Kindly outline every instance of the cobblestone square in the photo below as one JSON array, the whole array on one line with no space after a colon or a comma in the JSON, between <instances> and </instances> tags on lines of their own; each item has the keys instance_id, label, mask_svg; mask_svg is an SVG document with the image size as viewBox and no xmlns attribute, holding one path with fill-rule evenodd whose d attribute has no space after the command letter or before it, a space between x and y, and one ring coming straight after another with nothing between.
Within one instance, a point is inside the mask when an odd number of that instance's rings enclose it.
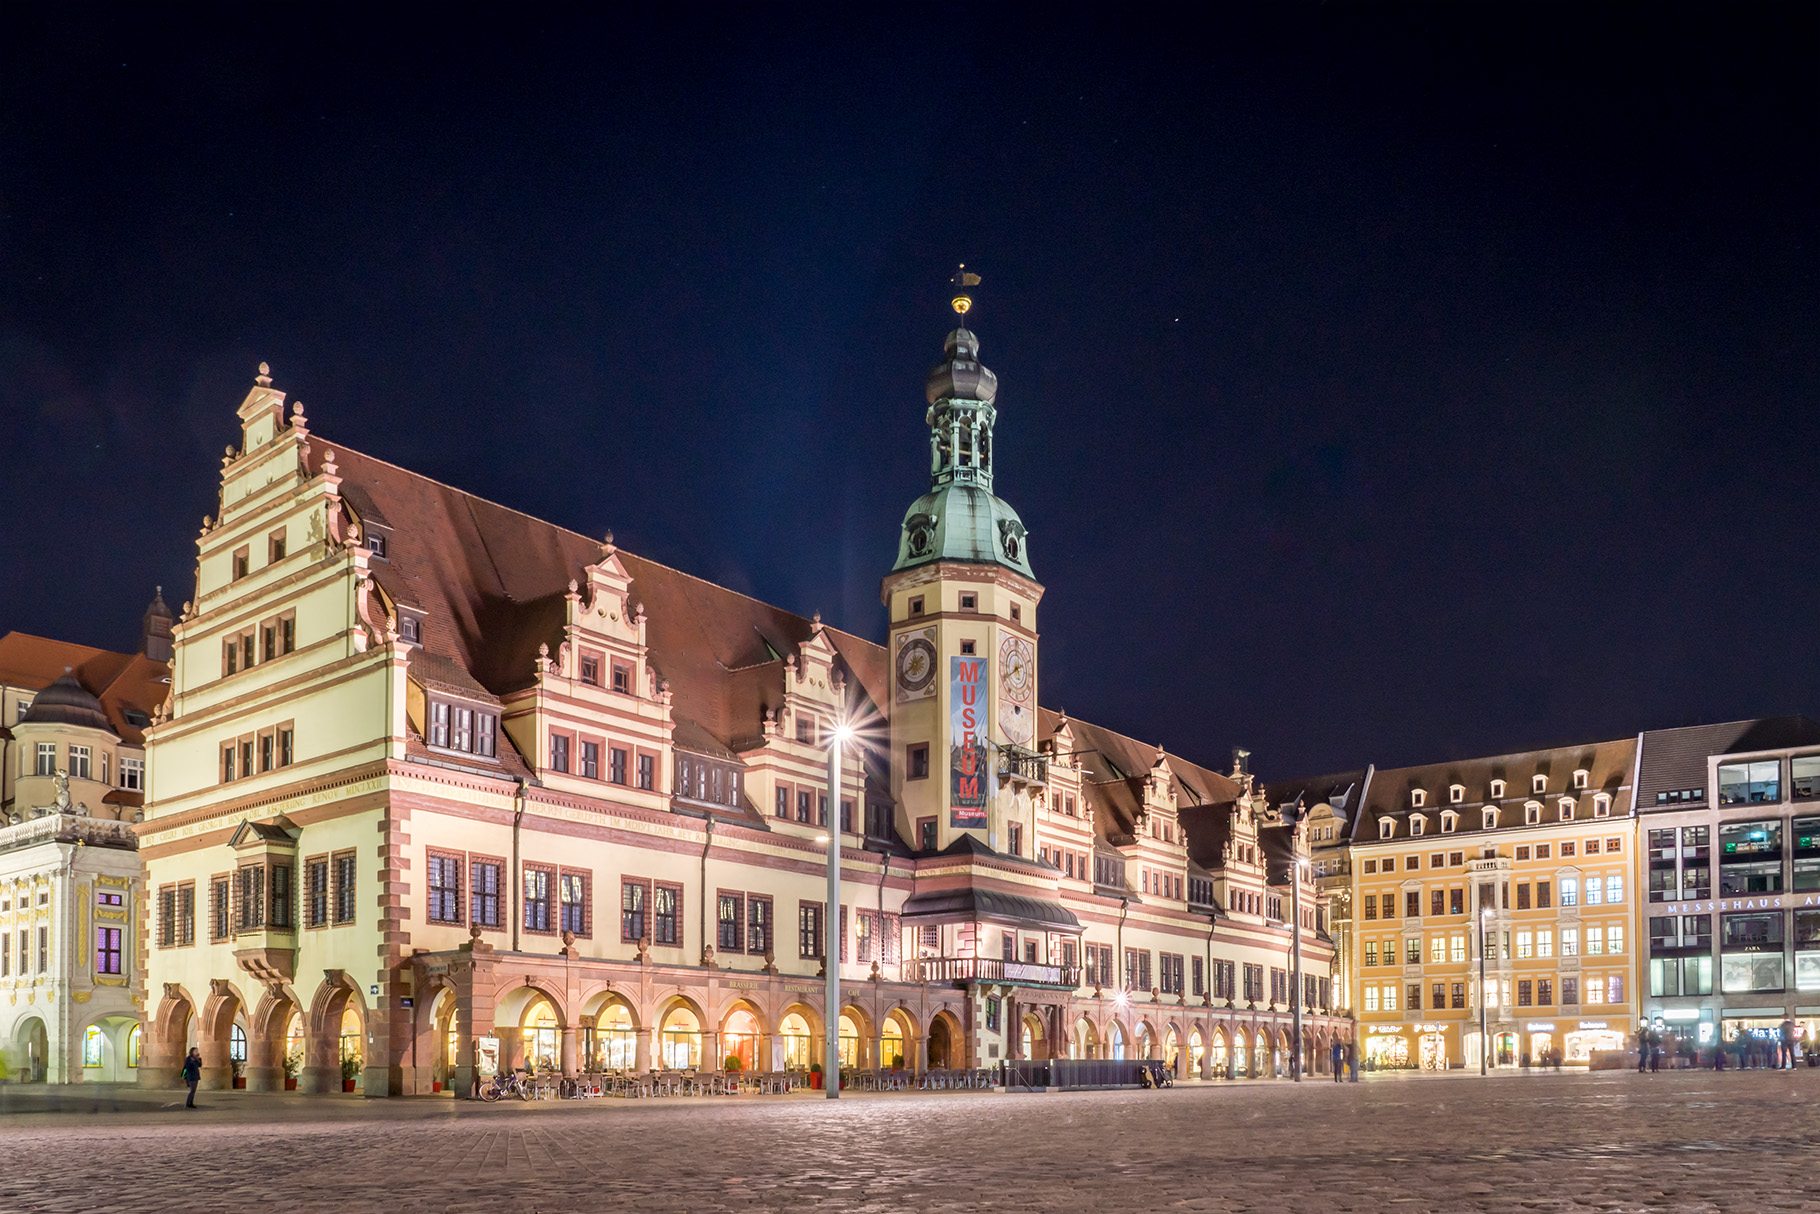
<instances>
[{"instance_id":1,"label":"cobblestone square","mask_svg":"<svg viewBox=\"0 0 1820 1214\"><path fill-rule=\"evenodd\" d=\"M255 1208L304 1211L901 1210L1773 1211L1813 1209L1809 1162L1820 1127L1813 1100L1820 1073L1799 1072L1373 1077L1358 1085L1261 1083L1184 1086L1161 1092L849 1096L836 1105L821 1098L712 1098L491 1106L452 1102L260 1097L209 1092L195 1113L134 1093L138 1106L110 1112L73 1099L65 1112L10 1114L0 1124L11 1162L0 1182L0 1210L238 1211Z\"/></svg>"}]
</instances>

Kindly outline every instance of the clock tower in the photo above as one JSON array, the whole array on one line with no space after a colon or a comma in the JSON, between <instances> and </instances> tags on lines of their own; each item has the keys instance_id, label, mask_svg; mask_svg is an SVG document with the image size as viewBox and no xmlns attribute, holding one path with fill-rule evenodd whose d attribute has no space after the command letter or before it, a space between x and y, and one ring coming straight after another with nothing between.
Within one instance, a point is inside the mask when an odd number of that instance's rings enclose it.
<instances>
[{"instance_id":1,"label":"clock tower","mask_svg":"<svg viewBox=\"0 0 1820 1214\"><path fill-rule=\"evenodd\" d=\"M1043 790L1045 762L1037 756L1037 606L1043 591L1029 564L1025 527L1012 507L993 493L997 377L979 361L979 340L966 324L979 278L961 267L950 304L961 320L944 341L944 358L925 379L932 477L929 490L911 504L902 523L897 560L881 586L889 617L891 771L901 833L917 850L941 849L965 834L997 851L1032 855L1035 799Z\"/></svg>"}]
</instances>

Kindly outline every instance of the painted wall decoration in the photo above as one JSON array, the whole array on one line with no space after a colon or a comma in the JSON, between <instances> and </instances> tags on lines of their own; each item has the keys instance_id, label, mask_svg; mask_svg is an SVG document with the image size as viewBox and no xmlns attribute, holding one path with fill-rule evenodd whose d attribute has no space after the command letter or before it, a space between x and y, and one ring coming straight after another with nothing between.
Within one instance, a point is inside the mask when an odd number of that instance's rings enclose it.
<instances>
[{"instance_id":1,"label":"painted wall decoration","mask_svg":"<svg viewBox=\"0 0 1820 1214\"><path fill-rule=\"evenodd\" d=\"M986 746L989 721L988 700L990 693L988 661L984 656L953 656L951 660L950 708L951 712L951 757L950 824L955 829L984 828L987 824L988 780Z\"/></svg>"},{"instance_id":2,"label":"painted wall decoration","mask_svg":"<svg viewBox=\"0 0 1820 1214\"><path fill-rule=\"evenodd\" d=\"M936 692L937 656L934 640L934 628L905 632L898 638L895 665L897 687L896 696L898 702L903 703L932 697Z\"/></svg>"},{"instance_id":3,"label":"painted wall decoration","mask_svg":"<svg viewBox=\"0 0 1820 1214\"><path fill-rule=\"evenodd\" d=\"M1000 643L999 727L1006 741L1013 745L1028 746L1034 735L1035 714L1034 693L1035 679L1034 646L1028 639L1009 633Z\"/></svg>"}]
</instances>

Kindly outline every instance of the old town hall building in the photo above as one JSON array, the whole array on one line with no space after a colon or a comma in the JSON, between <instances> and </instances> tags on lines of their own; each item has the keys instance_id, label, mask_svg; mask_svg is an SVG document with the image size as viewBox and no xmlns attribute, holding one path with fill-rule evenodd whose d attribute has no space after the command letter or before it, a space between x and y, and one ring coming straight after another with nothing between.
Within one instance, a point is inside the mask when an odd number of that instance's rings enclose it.
<instances>
[{"instance_id":1,"label":"old town hall building","mask_svg":"<svg viewBox=\"0 0 1820 1214\"><path fill-rule=\"evenodd\" d=\"M189 1044L201 1046L210 1083L390 1094L468 1090L478 1070L517 1063L557 1069L807 1069L828 1016L836 1016L846 1066L964 1069L1025 1057L1157 1058L1192 1077L1288 1073L1292 1001L1301 998L1311 1070L1346 1024L1329 1013L1332 948L1300 835L1275 815L1239 761L1228 774L1041 706L1037 582L1023 522L995 491L997 383L963 322L926 380L931 484L909 507L883 586L889 640L878 644L447 486L328 440L261 372L239 409L241 436L222 459L219 509L202 525L194 596L177 619L170 696L147 733L150 781L145 818L147 1081L168 1082ZM827 788L827 750L840 722L857 727L842 788ZM823 904L828 834L841 847L843 905ZM823 1007L823 965L841 967L843 1007Z\"/></svg>"}]
</instances>

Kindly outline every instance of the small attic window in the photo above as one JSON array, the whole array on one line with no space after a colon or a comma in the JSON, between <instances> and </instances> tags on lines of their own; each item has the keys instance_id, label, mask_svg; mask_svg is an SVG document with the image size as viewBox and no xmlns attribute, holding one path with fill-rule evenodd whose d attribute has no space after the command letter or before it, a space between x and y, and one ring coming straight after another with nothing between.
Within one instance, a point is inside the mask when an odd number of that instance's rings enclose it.
<instances>
[{"instance_id":1,"label":"small attic window","mask_svg":"<svg viewBox=\"0 0 1820 1214\"><path fill-rule=\"evenodd\" d=\"M1482 812L1482 829L1497 829L1498 823L1499 811L1495 808L1487 807Z\"/></svg>"},{"instance_id":2,"label":"small attic window","mask_svg":"<svg viewBox=\"0 0 1820 1214\"><path fill-rule=\"evenodd\" d=\"M910 616L920 616L924 614L925 608L925 601L923 596L912 596L909 600L908 609Z\"/></svg>"},{"instance_id":3,"label":"small attic window","mask_svg":"<svg viewBox=\"0 0 1820 1214\"><path fill-rule=\"evenodd\" d=\"M1425 790L1413 789L1410 795L1412 808L1421 808L1425 802Z\"/></svg>"},{"instance_id":4,"label":"small attic window","mask_svg":"<svg viewBox=\"0 0 1820 1214\"><path fill-rule=\"evenodd\" d=\"M409 614L401 614L399 620L399 631L401 639L413 645L421 644L421 621L416 617Z\"/></svg>"},{"instance_id":5,"label":"small attic window","mask_svg":"<svg viewBox=\"0 0 1820 1214\"><path fill-rule=\"evenodd\" d=\"M387 544L385 536L373 531L369 531L366 536L365 546L373 556L382 559L387 558Z\"/></svg>"},{"instance_id":6,"label":"small attic window","mask_svg":"<svg viewBox=\"0 0 1820 1214\"><path fill-rule=\"evenodd\" d=\"M1609 796L1605 794L1595 795L1593 811L1595 818L1603 818L1608 816L1610 812L1611 800Z\"/></svg>"},{"instance_id":7,"label":"small attic window","mask_svg":"<svg viewBox=\"0 0 1820 1214\"><path fill-rule=\"evenodd\" d=\"M1426 816L1421 814L1413 814L1410 819L1410 836L1417 837L1425 835Z\"/></svg>"},{"instance_id":8,"label":"small attic window","mask_svg":"<svg viewBox=\"0 0 1820 1214\"><path fill-rule=\"evenodd\" d=\"M1010 618L1013 623L1021 622L1021 605L1015 602L1010 605Z\"/></svg>"},{"instance_id":9,"label":"small attic window","mask_svg":"<svg viewBox=\"0 0 1820 1214\"><path fill-rule=\"evenodd\" d=\"M1545 774L1537 773L1532 778L1532 792L1538 794L1546 791L1547 778Z\"/></svg>"},{"instance_id":10,"label":"small attic window","mask_svg":"<svg viewBox=\"0 0 1820 1214\"><path fill-rule=\"evenodd\" d=\"M959 595L960 610L965 611L977 611L977 594L973 592L964 592Z\"/></svg>"},{"instance_id":11,"label":"small attic window","mask_svg":"<svg viewBox=\"0 0 1820 1214\"><path fill-rule=\"evenodd\" d=\"M1588 787L1589 773L1586 769L1580 769L1573 772L1572 782L1574 790L1584 790Z\"/></svg>"},{"instance_id":12,"label":"small attic window","mask_svg":"<svg viewBox=\"0 0 1820 1214\"><path fill-rule=\"evenodd\" d=\"M1495 779L1490 782L1490 796L1494 799L1500 799L1504 797L1506 792L1506 781L1502 779Z\"/></svg>"},{"instance_id":13,"label":"small attic window","mask_svg":"<svg viewBox=\"0 0 1820 1214\"><path fill-rule=\"evenodd\" d=\"M1571 799L1563 798L1559 805L1558 814L1558 820L1562 822L1570 822L1574 820L1575 812L1575 804Z\"/></svg>"},{"instance_id":14,"label":"small attic window","mask_svg":"<svg viewBox=\"0 0 1820 1214\"><path fill-rule=\"evenodd\" d=\"M1391 839L1394 835L1394 828L1395 824L1393 819L1387 818L1380 820L1379 825L1380 839Z\"/></svg>"},{"instance_id":15,"label":"small attic window","mask_svg":"<svg viewBox=\"0 0 1820 1214\"><path fill-rule=\"evenodd\" d=\"M1525 810L1525 821L1526 825L1538 825L1540 822L1541 806L1531 803L1526 805Z\"/></svg>"},{"instance_id":16,"label":"small attic window","mask_svg":"<svg viewBox=\"0 0 1820 1214\"><path fill-rule=\"evenodd\" d=\"M1464 799L1465 789L1462 785L1454 784L1449 786L1449 803L1457 805L1462 803Z\"/></svg>"},{"instance_id":17,"label":"small attic window","mask_svg":"<svg viewBox=\"0 0 1820 1214\"><path fill-rule=\"evenodd\" d=\"M122 710L122 716L127 723L137 728L147 728L151 723L148 715L140 709L128 707ZM22 714L24 708L29 706L29 701L21 704Z\"/></svg>"},{"instance_id":18,"label":"small attic window","mask_svg":"<svg viewBox=\"0 0 1820 1214\"><path fill-rule=\"evenodd\" d=\"M1444 811L1441 817L1441 825L1442 833L1453 833L1457 828L1459 820L1459 813L1450 810Z\"/></svg>"}]
</instances>

